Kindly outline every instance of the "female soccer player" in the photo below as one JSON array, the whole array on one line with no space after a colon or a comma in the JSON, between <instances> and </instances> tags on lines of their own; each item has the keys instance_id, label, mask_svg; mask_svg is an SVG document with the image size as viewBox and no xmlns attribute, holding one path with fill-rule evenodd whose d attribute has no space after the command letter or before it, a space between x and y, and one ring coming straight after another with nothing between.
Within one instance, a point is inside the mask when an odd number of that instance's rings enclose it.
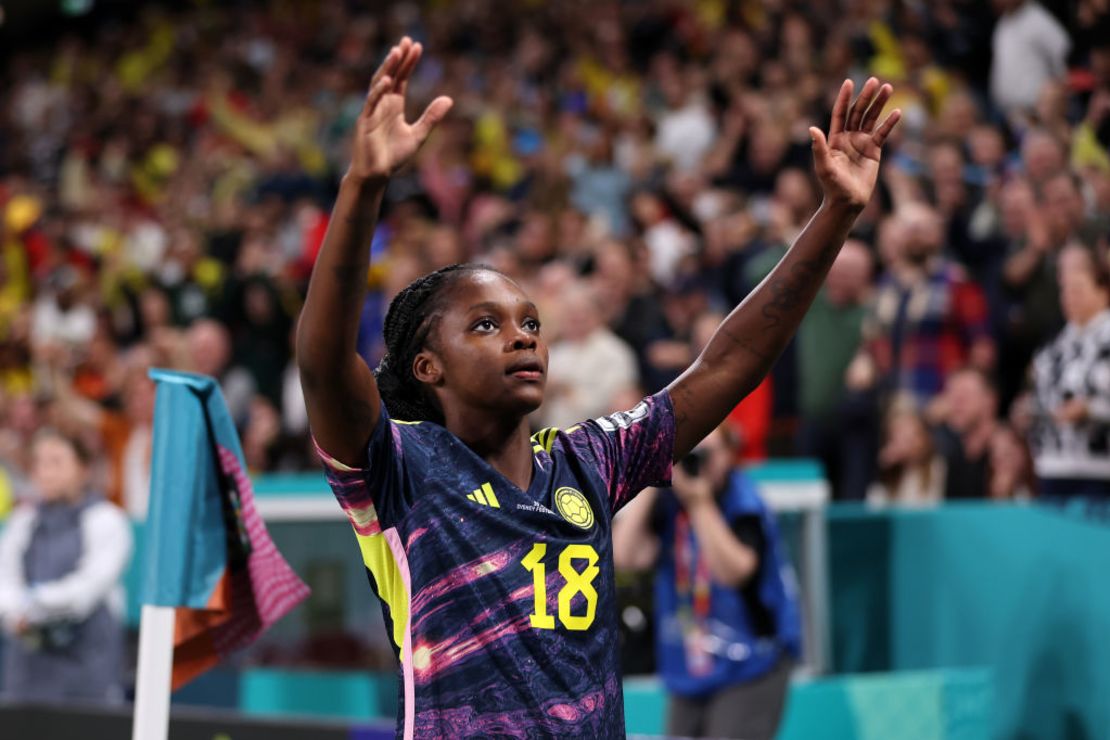
<instances>
[{"instance_id":1,"label":"female soccer player","mask_svg":"<svg viewBox=\"0 0 1110 740\"><path fill-rule=\"evenodd\" d=\"M759 382L791 337L876 182L882 145L900 116L897 110L877 121L892 89L870 78L853 104L851 82L845 81L835 103L828 137L811 127L816 170L824 192L823 203L776 269L722 324L700 357L674 383L629 411L529 437L528 415L543 402L548 355L536 307L510 278L474 264L449 267L416 280L392 301L385 322L386 355L375 374L360 360L355 346L372 234L388 178L411 158L452 105L450 98L436 98L412 125L404 120L405 89L422 49L407 38L392 49L373 79L356 128L350 166L342 183L300 320L297 353L309 418L332 487L353 526L401 663L402 691L398 737L623 737L624 725L610 533L612 515L647 484L667 482L672 461L682 458Z\"/></svg>"}]
</instances>

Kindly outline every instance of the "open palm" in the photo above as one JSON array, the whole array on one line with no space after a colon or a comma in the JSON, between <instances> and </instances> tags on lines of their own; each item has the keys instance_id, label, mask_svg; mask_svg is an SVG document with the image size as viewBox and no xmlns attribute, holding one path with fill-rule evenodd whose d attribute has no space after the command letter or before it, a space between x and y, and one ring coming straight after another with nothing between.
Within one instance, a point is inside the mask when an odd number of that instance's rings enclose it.
<instances>
[{"instance_id":1,"label":"open palm","mask_svg":"<svg viewBox=\"0 0 1110 740\"><path fill-rule=\"evenodd\" d=\"M452 106L452 100L444 95L432 101L417 120L411 124L405 121L405 98L408 82L422 54L422 46L407 37L393 47L373 77L363 108L357 120L349 172L358 177L368 179L386 179L409 161Z\"/></svg>"},{"instance_id":2,"label":"open palm","mask_svg":"<svg viewBox=\"0 0 1110 740\"><path fill-rule=\"evenodd\" d=\"M828 138L817 126L809 129L813 142L815 170L827 199L861 208L869 201L877 180L882 146L902 114L898 109L894 110L879 124L878 119L894 89L888 84L881 84L872 76L864 85L858 98L852 103L853 82L846 80L842 85L833 108Z\"/></svg>"}]
</instances>

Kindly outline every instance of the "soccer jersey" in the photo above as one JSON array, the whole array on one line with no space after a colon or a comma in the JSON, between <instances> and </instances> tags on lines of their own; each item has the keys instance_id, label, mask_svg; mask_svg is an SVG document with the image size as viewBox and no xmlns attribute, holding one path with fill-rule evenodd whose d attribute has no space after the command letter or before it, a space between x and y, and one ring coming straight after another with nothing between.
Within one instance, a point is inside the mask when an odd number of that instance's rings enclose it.
<instances>
[{"instance_id":1,"label":"soccer jersey","mask_svg":"<svg viewBox=\"0 0 1110 740\"><path fill-rule=\"evenodd\" d=\"M527 490L520 490L441 425L390 420L384 410L370 441L366 468L349 468L323 454L329 483L351 522L400 661L402 687L397 737L504 737L613 738L625 735L610 527L612 515L646 485L667 483L674 446L674 414L666 390L645 399L636 408L564 429L546 429L533 436L533 477Z\"/></svg>"}]
</instances>

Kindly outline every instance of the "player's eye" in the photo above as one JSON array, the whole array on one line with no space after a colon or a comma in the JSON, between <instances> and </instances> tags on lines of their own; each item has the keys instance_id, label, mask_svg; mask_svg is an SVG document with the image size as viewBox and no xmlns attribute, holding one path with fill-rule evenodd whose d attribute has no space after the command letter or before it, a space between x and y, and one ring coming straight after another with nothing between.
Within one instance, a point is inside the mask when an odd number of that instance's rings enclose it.
<instances>
[{"instance_id":1,"label":"player's eye","mask_svg":"<svg viewBox=\"0 0 1110 740\"><path fill-rule=\"evenodd\" d=\"M541 329L541 324L539 320L534 318L529 318L524 321L523 326L527 331L533 332L537 332Z\"/></svg>"},{"instance_id":2,"label":"player's eye","mask_svg":"<svg viewBox=\"0 0 1110 740\"><path fill-rule=\"evenodd\" d=\"M479 320L472 326L472 330L476 330L482 332L496 331L497 325L491 318L484 318Z\"/></svg>"}]
</instances>

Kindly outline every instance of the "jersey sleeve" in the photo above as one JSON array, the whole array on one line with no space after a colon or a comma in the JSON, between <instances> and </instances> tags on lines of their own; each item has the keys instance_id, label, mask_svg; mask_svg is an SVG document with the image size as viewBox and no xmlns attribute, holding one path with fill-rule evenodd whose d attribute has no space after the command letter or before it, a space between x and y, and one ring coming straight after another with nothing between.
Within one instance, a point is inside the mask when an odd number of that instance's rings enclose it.
<instances>
[{"instance_id":1,"label":"jersey sleeve","mask_svg":"<svg viewBox=\"0 0 1110 740\"><path fill-rule=\"evenodd\" d=\"M322 460L326 479L336 498L355 531L361 535L375 535L381 532L383 525L387 528L401 518L407 508L404 495L404 448L400 431L389 418L383 403L379 419L368 444L365 467L351 467L333 458L314 441L316 452Z\"/></svg>"},{"instance_id":2,"label":"jersey sleeve","mask_svg":"<svg viewBox=\"0 0 1110 740\"><path fill-rule=\"evenodd\" d=\"M608 491L610 515L614 514L646 486L669 486L674 447L675 423L672 401L668 392L664 390L646 398L629 411L616 413L585 422L566 431L577 453L594 464Z\"/></svg>"}]
</instances>

